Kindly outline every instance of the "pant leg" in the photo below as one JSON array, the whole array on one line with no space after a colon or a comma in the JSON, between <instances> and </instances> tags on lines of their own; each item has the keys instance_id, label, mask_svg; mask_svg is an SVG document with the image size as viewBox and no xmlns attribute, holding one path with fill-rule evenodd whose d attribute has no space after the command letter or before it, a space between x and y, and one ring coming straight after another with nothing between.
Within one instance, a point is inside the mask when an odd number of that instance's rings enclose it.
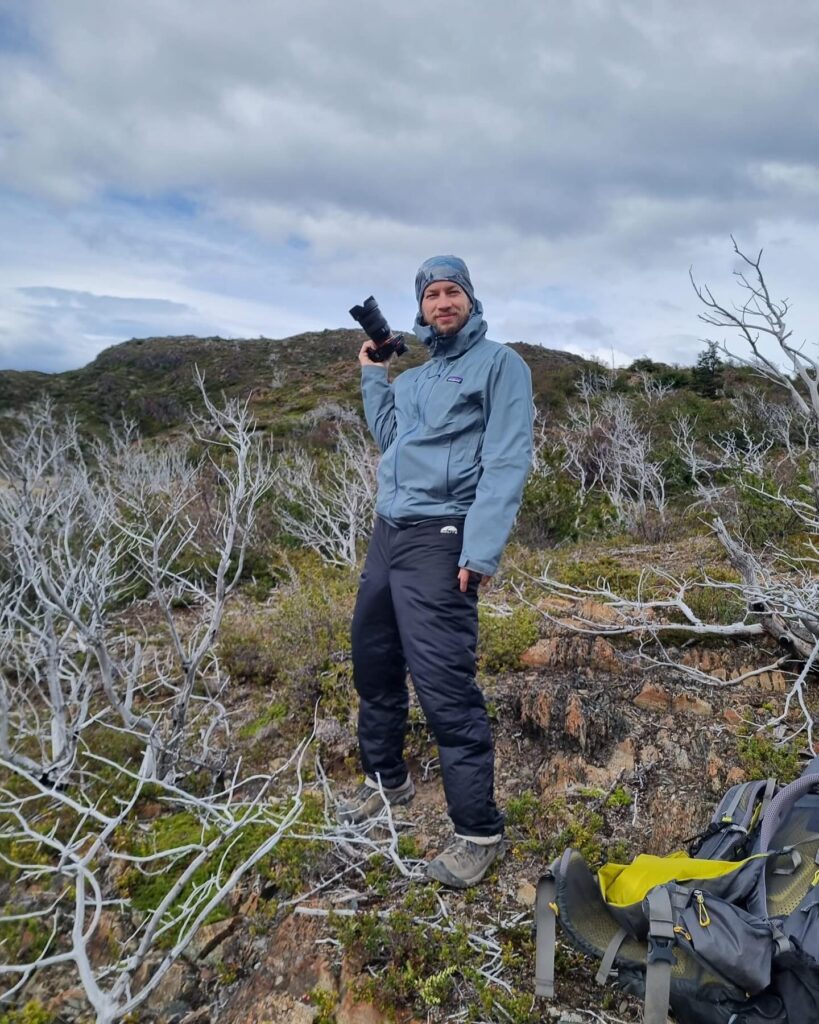
<instances>
[{"instance_id":1,"label":"pant leg","mask_svg":"<svg viewBox=\"0 0 819 1024\"><path fill-rule=\"evenodd\" d=\"M438 745L448 812L459 835L492 836L503 832L503 819L494 801L494 753L490 726L483 696L475 680L476 649L478 630L477 603L477 578L472 579L466 594L459 591L457 576L462 540L462 521L445 519L425 523L398 532L392 557L391 590L401 641L418 697ZM458 533L441 533L442 527L456 525Z\"/></svg>"},{"instance_id":2,"label":"pant leg","mask_svg":"<svg viewBox=\"0 0 819 1024\"><path fill-rule=\"evenodd\" d=\"M406 779L408 769L402 755L407 726L409 698L406 680L406 663L396 622L389 581L391 549L394 537L399 531L377 518L362 573L352 623L352 650L354 683L360 699L358 726L359 751L364 772L372 778L379 774L386 789L400 786Z\"/></svg>"}]
</instances>

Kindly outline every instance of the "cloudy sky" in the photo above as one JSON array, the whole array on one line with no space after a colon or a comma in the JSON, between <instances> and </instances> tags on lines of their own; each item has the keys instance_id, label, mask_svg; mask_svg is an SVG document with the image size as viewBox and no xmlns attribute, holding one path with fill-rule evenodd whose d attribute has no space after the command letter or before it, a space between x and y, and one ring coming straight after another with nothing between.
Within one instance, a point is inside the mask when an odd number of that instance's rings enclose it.
<instances>
[{"instance_id":1,"label":"cloudy sky","mask_svg":"<svg viewBox=\"0 0 819 1024\"><path fill-rule=\"evenodd\" d=\"M132 337L173 334L283 337L302 330L351 325L346 309L373 291L394 327L411 325L415 267L430 254L454 252L466 258L495 339L529 341L624 363L642 354L670 362L693 363L705 333L688 279L688 267L728 300L734 295L731 232L748 251L763 246L772 291L791 298L796 337L819 338L819 8L802 0L525 0L412 0L138 0L0 0L0 368L59 370L85 365L101 348Z\"/></svg>"}]
</instances>

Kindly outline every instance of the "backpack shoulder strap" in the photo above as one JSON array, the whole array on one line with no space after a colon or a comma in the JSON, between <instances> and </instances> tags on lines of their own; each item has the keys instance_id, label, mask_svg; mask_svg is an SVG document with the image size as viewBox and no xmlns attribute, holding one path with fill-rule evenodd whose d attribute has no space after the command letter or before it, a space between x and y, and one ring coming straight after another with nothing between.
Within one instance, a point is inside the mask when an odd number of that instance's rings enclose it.
<instances>
[{"instance_id":1,"label":"backpack shoulder strap","mask_svg":"<svg viewBox=\"0 0 819 1024\"><path fill-rule=\"evenodd\" d=\"M771 801L762 820L759 843L759 853L767 853L774 849L773 840L779 828L785 820L796 803L803 796L812 792L819 791L819 774L810 774L801 776L781 789Z\"/></svg>"},{"instance_id":2,"label":"backpack shoulder strap","mask_svg":"<svg viewBox=\"0 0 819 1024\"><path fill-rule=\"evenodd\" d=\"M748 835L755 830L766 812L776 789L776 779L770 778L740 783L727 790L717 807L705 832L695 837L688 848L692 856L709 859L738 859L745 855Z\"/></svg>"},{"instance_id":3,"label":"backpack shoulder strap","mask_svg":"<svg viewBox=\"0 0 819 1024\"><path fill-rule=\"evenodd\" d=\"M666 1024L670 999L671 971L674 965L674 924L670 893L665 886L657 886L646 895L649 921L648 951L645 982L645 998L643 1024Z\"/></svg>"},{"instance_id":4,"label":"backpack shoulder strap","mask_svg":"<svg viewBox=\"0 0 819 1024\"><path fill-rule=\"evenodd\" d=\"M554 875L550 869L540 879L537 886L535 906L536 951L535 960L535 995L550 999L554 997L556 930L557 907L556 900L556 884Z\"/></svg>"}]
</instances>

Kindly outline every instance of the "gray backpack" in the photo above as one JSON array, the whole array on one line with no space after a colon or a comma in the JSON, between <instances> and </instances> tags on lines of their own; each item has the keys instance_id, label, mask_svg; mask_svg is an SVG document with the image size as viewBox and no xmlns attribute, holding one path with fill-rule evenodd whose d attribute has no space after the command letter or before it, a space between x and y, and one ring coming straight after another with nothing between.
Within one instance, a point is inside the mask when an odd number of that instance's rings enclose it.
<instances>
[{"instance_id":1,"label":"gray backpack","mask_svg":"<svg viewBox=\"0 0 819 1024\"><path fill-rule=\"evenodd\" d=\"M604 984L611 976L622 989L645 999L644 1024L665 1024L670 1009L681 1024L800 1024L819 1021L819 761L817 757L799 779L776 792L772 780L745 783L726 792L707 830L693 842L692 856L638 857L629 865L603 865L596 878L578 852L568 848L539 881L536 903L536 995L548 998L554 996L554 953L557 921L571 943L600 962L596 980Z\"/></svg>"}]
</instances>

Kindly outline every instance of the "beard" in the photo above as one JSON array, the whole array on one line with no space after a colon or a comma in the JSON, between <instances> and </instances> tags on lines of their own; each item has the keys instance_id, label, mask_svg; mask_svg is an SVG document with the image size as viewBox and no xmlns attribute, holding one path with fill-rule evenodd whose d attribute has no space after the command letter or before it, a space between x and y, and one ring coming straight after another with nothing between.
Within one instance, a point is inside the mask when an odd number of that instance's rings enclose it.
<instances>
[{"instance_id":1,"label":"beard","mask_svg":"<svg viewBox=\"0 0 819 1024\"><path fill-rule=\"evenodd\" d=\"M448 321L443 324L435 324L435 330L439 337L450 337L458 333L465 325L471 316L472 310L469 310L464 316L456 316L452 321Z\"/></svg>"}]
</instances>

